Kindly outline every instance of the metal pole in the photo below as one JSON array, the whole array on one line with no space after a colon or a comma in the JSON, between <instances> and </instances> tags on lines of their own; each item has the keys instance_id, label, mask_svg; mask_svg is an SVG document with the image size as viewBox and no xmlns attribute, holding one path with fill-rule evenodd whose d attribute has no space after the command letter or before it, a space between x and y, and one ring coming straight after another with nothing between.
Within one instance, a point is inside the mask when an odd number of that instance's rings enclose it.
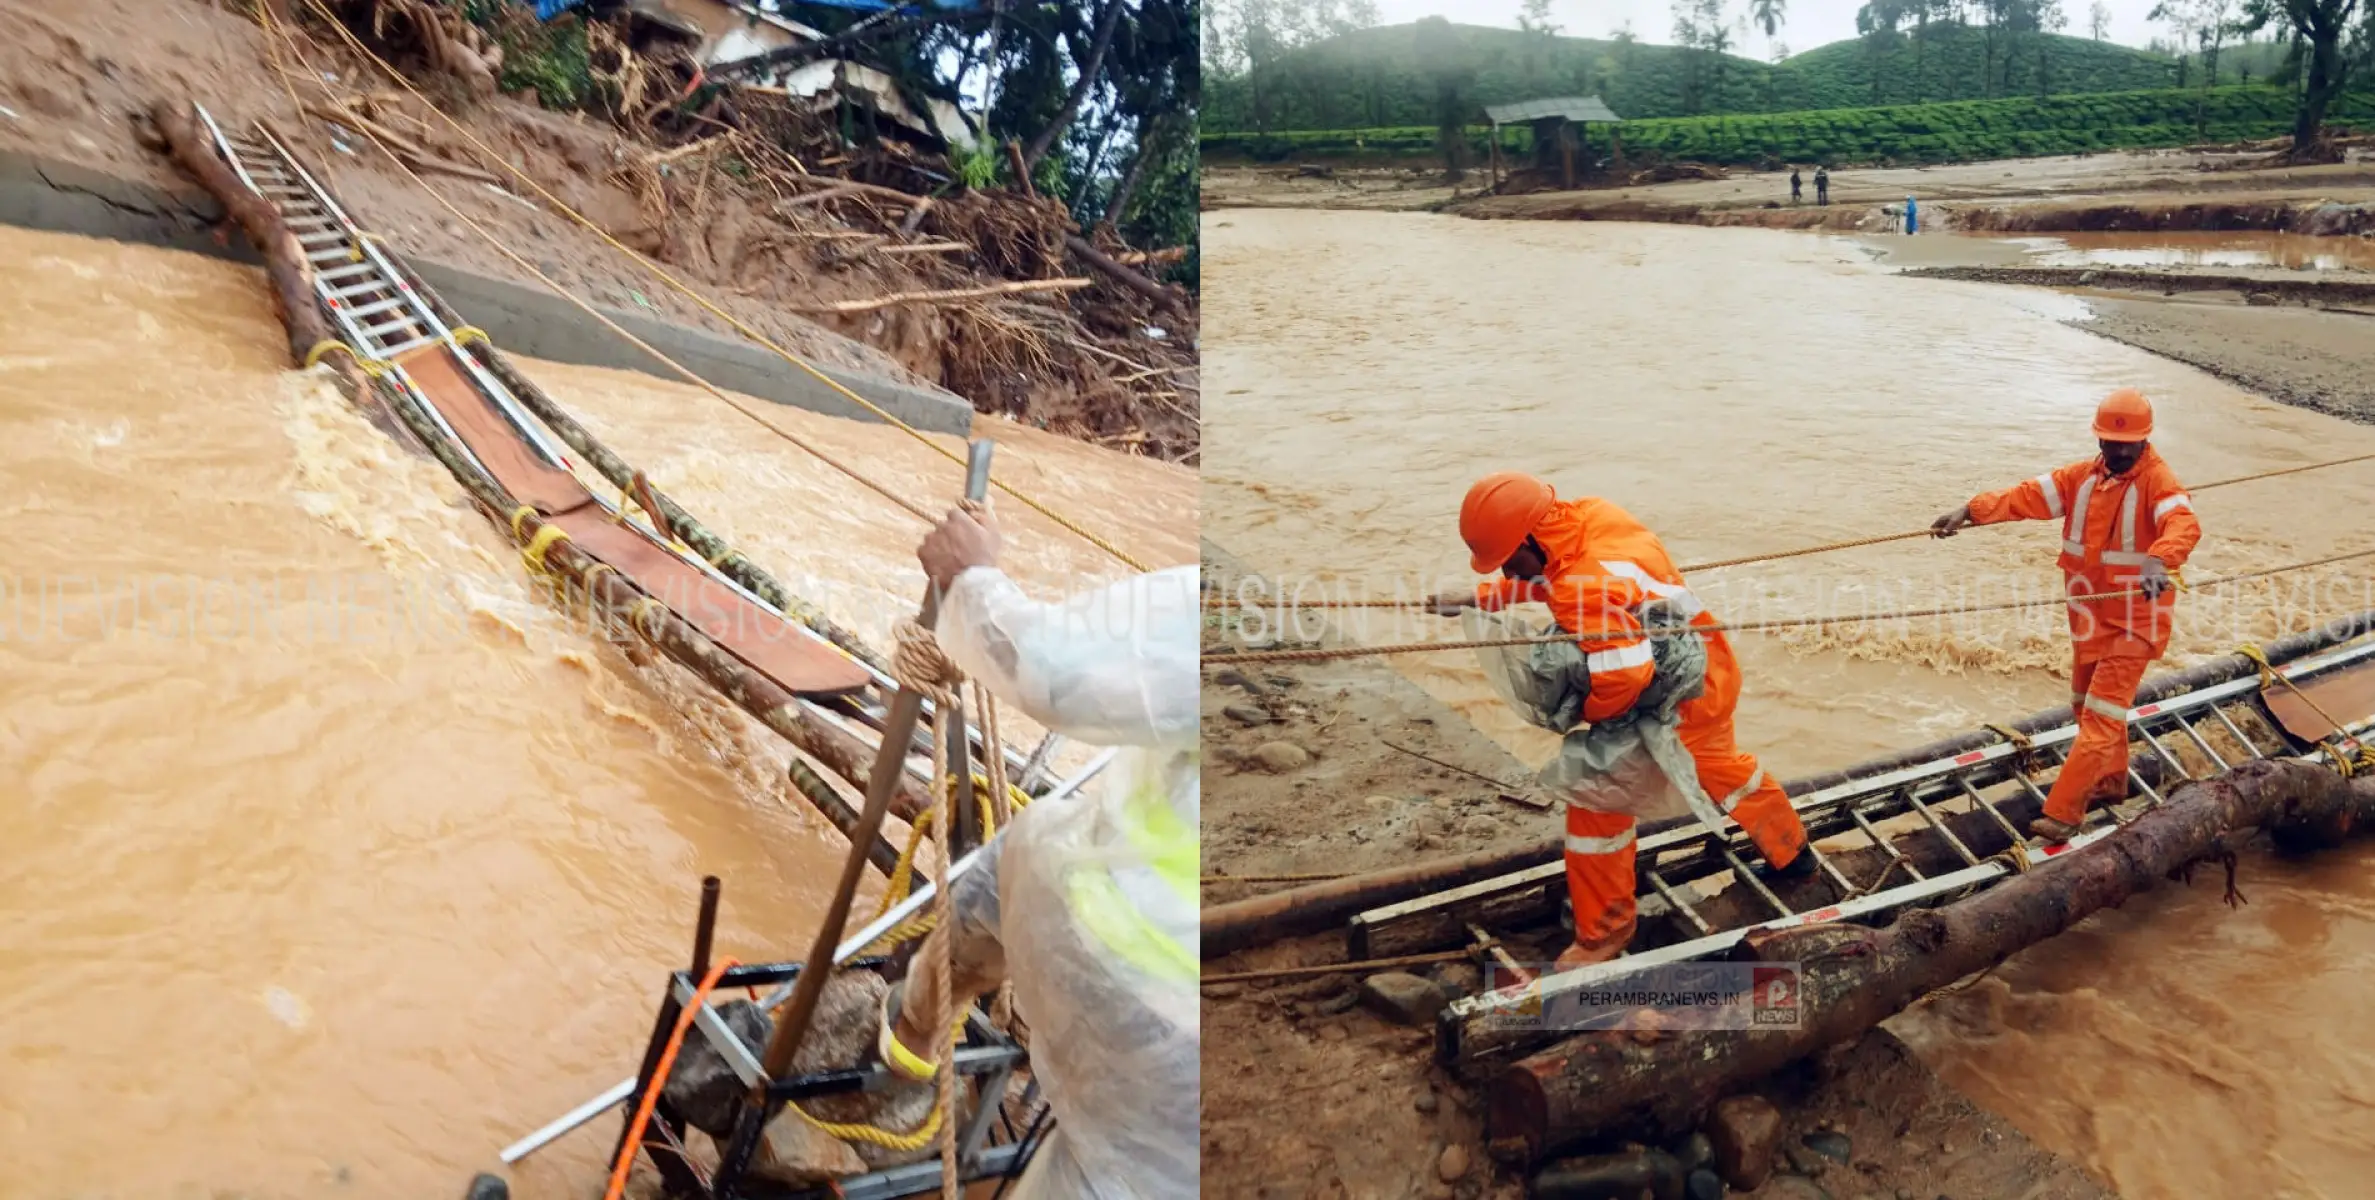
<instances>
[{"instance_id":1,"label":"metal pole","mask_svg":"<svg viewBox=\"0 0 2375 1200\"><path fill-rule=\"evenodd\" d=\"M709 969L715 925L720 900L721 882L718 876L705 876L702 882L699 914L697 919L695 944L690 972L696 982L704 977Z\"/></svg>"},{"instance_id":2,"label":"metal pole","mask_svg":"<svg viewBox=\"0 0 2375 1200\"><path fill-rule=\"evenodd\" d=\"M625 1101L636 1089L637 1080L630 1077L502 1150L498 1159L507 1166L514 1164ZM871 924L848 937L835 949L834 966L848 962L890 930L922 911L935 895L935 885L926 883ZM1115 748L1102 750L1083 770L1057 786L1037 802L1059 802L1071 796L1100 774L1119 754ZM949 872L950 883L966 874L980 858L979 851L955 862ZM761 1006L771 1011L787 999L792 989L787 984L764 999Z\"/></svg>"},{"instance_id":3,"label":"metal pole","mask_svg":"<svg viewBox=\"0 0 2375 1200\"><path fill-rule=\"evenodd\" d=\"M786 1013L777 1021L761 1064L767 1081L786 1074L812 1019L832 962L833 951L846 924L856 887L866 867L865 848L879 831L902 770L905 749L920 717L922 695L902 687L893 700L879 754L870 777L865 807L836 891L815 938ZM994 442L980 438L970 443L966 497L977 502L985 497ZM940 596L935 587L924 596L917 620L927 630L936 623ZM754 1092L752 1103L757 1106L765 1105L764 1081Z\"/></svg>"}]
</instances>

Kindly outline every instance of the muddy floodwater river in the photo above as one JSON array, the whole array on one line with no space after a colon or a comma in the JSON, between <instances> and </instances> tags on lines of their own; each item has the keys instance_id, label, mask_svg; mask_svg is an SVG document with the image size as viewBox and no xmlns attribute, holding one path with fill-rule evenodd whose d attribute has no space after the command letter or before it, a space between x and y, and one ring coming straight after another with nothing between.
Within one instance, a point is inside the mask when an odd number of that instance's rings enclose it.
<instances>
[{"instance_id":1,"label":"muddy floodwater river","mask_svg":"<svg viewBox=\"0 0 2375 1200\"><path fill-rule=\"evenodd\" d=\"M1384 597L1472 583L1455 525L1462 492L1480 474L1513 468L1619 502L1660 532L1679 563L1693 564L1914 528L1969 497L2093 453L2087 422L2102 393L2134 385L2155 399L2158 447L2192 484L2375 451L2375 430L2257 399L2205 375L2071 328L2084 303L2054 294L1892 277L1851 242L1785 233L1606 223L1476 222L1428 215L1231 210L1207 213L1205 536L1260 570L1318 593ZM2375 857L2364 846L2305 866L2246 860L2248 907L2229 913L2212 887L2162 888L2021 957L1964 995L1899 1020L1899 1028L1950 1081L2129 1195L2360 1196L2375 1165L2375 1057L2356 1030L2375 971ZM1809 774L2065 700L2068 644L2059 612L2049 608L1933 620L1884 621L1737 639L1747 677L1741 741L1784 775ZM2039 523L1691 574L1691 586L1726 620L1863 613L2049 597L2056 532ZM2361 516L2375 500L2375 470L2364 465L2196 492L2207 537L2185 574L2196 581L2375 546ZM2372 605L2363 561L2187 595L2171 660L2182 663ZM1529 761L1548 746L1494 701L1471 655L1403 656L1394 665ZM1355 638L1383 642L1455 636L1435 618L1368 612L1342 622Z\"/></svg>"},{"instance_id":2,"label":"muddy floodwater river","mask_svg":"<svg viewBox=\"0 0 2375 1200\"><path fill-rule=\"evenodd\" d=\"M799 958L838 872L844 841L783 787L781 746L670 667L640 667L530 594L519 559L436 464L404 453L321 383L283 370L286 346L256 271L161 251L0 228L0 821L0 1195L11 1197L451 1197L507 1143L634 1072L662 973L685 958L700 875L725 879L719 954ZM704 394L637 375L525 362L549 391L695 513L879 647L924 586L912 552L922 524ZM1192 474L998 424L1000 475L1159 566L1192 560L1196 494ZM933 509L960 490L962 469L887 427L837 421L743 400ZM1038 519L1007 514L1010 568L1042 595L1126 569ZM513 1179L522 1197L595 1195L616 1117L527 1162Z\"/></svg>"}]
</instances>

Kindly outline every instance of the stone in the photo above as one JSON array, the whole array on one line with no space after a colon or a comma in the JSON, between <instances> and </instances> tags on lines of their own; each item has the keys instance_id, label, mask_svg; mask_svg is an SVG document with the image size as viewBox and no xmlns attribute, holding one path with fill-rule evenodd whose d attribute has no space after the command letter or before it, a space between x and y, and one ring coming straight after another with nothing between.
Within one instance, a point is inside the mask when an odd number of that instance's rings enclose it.
<instances>
[{"instance_id":1,"label":"stone","mask_svg":"<svg viewBox=\"0 0 2375 1200\"><path fill-rule=\"evenodd\" d=\"M1636 1197L1651 1197L1655 1200L1681 1200L1687 1194L1688 1178L1677 1160L1665 1151L1630 1145L1617 1152L1565 1159L1547 1166L1535 1179L1533 1195L1575 1198L1595 1197L1610 1200L1632 1200ZM1722 1193L1722 1184L1710 1174L1718 1198Z\"/></svg>"},{"instance_id":2,"label":"stone","mask_svg":"<svg viewBox=\"0 0 2375 1200\"><path fill-rule=\"evenodd\" d=\"M1268 712L1256 706L1244 704L1231 704L1223 708L1224 716L1249 726L1263 725L1271 723L1272 719Z\"/></svg>"},{"instance_id":3,"label":"stone","mask_svg":"<svg viewBox=\"0 0 2375 1200\"><path fill-rule=\"evenodd\" d=\"M1705 1133L1695 1132L1683 1141L1676 1151L1676 1156L1686 1172L1710 1168L1714 1162L1715 1154L1711 1140Z\"/></svg>"},{"instance_id":4,"label":"stone","mask_svg":"<svg viewBox=\"0 0 2375 1200\"><path fill-rule=\"evenodd\" d=\"M1790 1172L1801 1176L1812 1177L1820 1176L1829 1165L1824 1158L1802 1145L1793 1143L1784 1145L1781 1150Z\"/></svg>"},{"instance_id":5,"label":"stone","mask_svg":"<svg viewBox=\"0 0 2375 1200\"><path fill-rule=\"evenodd\" d=\"M1782 1176L1774 1179L1764 1192L1759 1193L1760 1200L1835 1200L1831 1193L1812 1180L1798 1176Z\"/></svg>"},{"instance_id":6,"label":"stone","mask_svg":"<svg viewBox=\"0 0 2375 1200\"><path fill-rule=\"evenodd\" d=\"M1476 994L1482 990L1482 973L1475 965L1462 962L1439 963L1429 971L1428 977L1442 989L1449 1000L1461 999Z\"/></svg>"},{"instance_id":7,"label":"stone","mask_svg":"<svg viewBox=\"0 0 2375 1200\"><path fill-rule=\"evenodd\" d=\"M1841 1164L1850 1162L1852 1155L1852 1140L1843 1134L1828 1130L1805 1135L1801 1140L1805 1148Z\"/></svg>"},{"instance_id":8,"label":"stone","mask_svg":"<svg viewBox=\"0 0 2375 1200\"><path fill-rule=\"evenodd\" d=\"M1236 998L1244 992L1244 986L1240 983L1223 983L1205 986L1201 992L1206 999L1225 1000Z\"/></svg>"},{"instance_id":9,"label":"stone","mask_svg":"<svg viewBox=\"0 0 2375 1200\"><path fill-rule=\"evenodd\" d=\"M1434 1091L1430 1090L1422 1093L1414 1099L1413 1105L1415 1110L1421 1113L1430 1114L1436 1113L1440 1108L1440 1099Z\"/></svg>"},{"instance_id":10,"label":"stone","mask_svg":"<svg viewBox=\"0 0 2375 1200\"><path fill-rule=\"evenodd\" d=\"M473 1178L466 1194L465 1200L509 1200L510 1195L507 1183L502 1179L489 1173L480 1173Z\"/></svg>"},{"instance_id":11,"label":"stone","mask_svg":"<svg viewBox=\"0 0 2375 1200\"><path fill-rule=\"evenodd\" d=\"M2255 306L2273 306L2280 303L2279 297L2273 293L2261 291L2246 294L2245 300L2248 305Z\"/></svg>"},{"instance_id":12,"label":"stone","mask_svg":"<svg viewBox=\"0 0 2375 1200\"><path fill-rule=\"evenodd\" d=\"M752 1173L780 1183L796 1185L815 1185L866 1172L868 1164L850 1145L816 1128L788 1107L769 1122L753 1161Z\"/></svg>"},{"instance_id":13,"label":"stone","mask_svg":"<svg viewBox=\"0 0 2375 1200\"><path fill-rule=\"evenodd\" d=\"M1329 1042L1341 1042L1347 1040L1349 1034L1346 1028L1340 1023L1331 1022L1321 1027L1319 1033L1321 1040Z\"/></svg>"},{"instance_id":14,"label":"stone","mask_svg":"<svg viewBox=\"0 0 2375 1200\"><path fill-rule=\"evenodd\" d=\"M806 1074L873 1063L882 1002L890 984L874 971L838 972L821 991L810 1029L791 1065L795 1073ZM796 1113L786 1111L768 1124L758 1170L768 1179L791 1184L812 1184L927 1157L932 1150L894 1151L865 1143L854 1146L819 1131ZM733 1071L703 1037L687 1037L663 1094L688 1122L715 1137L731 1136L745 1089ZM882 1090L817 1097L804 1106L818 1120L840 1123L867 1123L893 1130L915 1129L927 1118L936 1098L932 1084L898 1081ZM772 1034L772 1020L747 998L714 1006L721 1019L756 1054Z\"/></svg>"},{"instance_id":15,"label":"stone","mask_svg":"<svg viewBox=\"0 0 2375 1200\"><path fill-rule=\"evenodd\" d=\"M1380 1014L1405 1025L1432 1027L1437 1015L1449 1002L1442 990L1429 980L1401 972L1388 972L1368 977L1362 984L1361 999Z\"/></svg>"},{"instance_id":16,"label":"stone","mask_svg":"<svg viewBox=\"0 0 2375 1200\"><path fill-rule=\"evenodd\" d=\"M1455 1143L1445 1147L1437 1162L1437 1177L1445 1183L1455 1182L1466 1175L1470 1166L1470 1154L1466 1147Z\"/></svg>"},{"instance_id":17,"label":"stone","mask_svg":"<svg viewBox=\"0 0 2375 1200\"><path fill-rule=\"evenodd\" d=\"M17 89L27 108L36 113L49 117L64 118L74 116L78 107L71 99L61 92L34 81L26 80L18 83Z\"/></svg>"},{"instance_id":18,"label":"stone","mask_svg":"<svg viewBox=\"0 0 2375 1200\"><path fill-rule=\"evenodd\" d=\"M1916 1193L1908 1188L1898 1188L1895 1192L1895 1200L1917 1200Z\"/></svg>"},{"instance_id":19,"label":"stone","mask_svg":"<svg viewBox=\"0 0 2375 1200\"><path fill-rule=\"evenodd\" d=\"M1706 1131L1714 1149L1718 1173L1733 1190L1752 1191L1765 1182L1772 1172L1773 1159L1781 1134L1781 1115L1771 1103L1755 1095L1739 1095L1726 1098L1715 1106Z\"/></svg>"},{"instance_id":20,"label":"stone","mask_svg":"<svg viewBox=\"0 0 2375 1200\"><path fill-rule=\"evenodd\" d=\"M1313 1006L1313 1011L1319 1015L1337 1015L1350 1010L1360 1001L1360 993L1348 990L1320 1001Z\"/></svg>"},{"instance_id":21,"label":"stone","mask_svg":"<svg viewBox=\"0 0 2375 1200\"><path fill-rule=\"evenodd\" d=\"M2098 280L2099 276L2097 272L2091 271L2085 271L2078 277L2077 282L2079 286L2093 286Z\"/></svg>"},{"instance_id":22,"label":"stone","mask_svg":"<svg viewBox=\"0 0 2375 1200\"><path fill-rule=\"evenodd\" d=\"M1724 1200L1725 1188L1720 1177L1711 1170L1700 1168L1690 1172L1686 1180L1686 1195L1689 1200Z\"/></svg>"},{"instance_id":23,"label":"stone","mask_svg":"<svg viewBox=\"0 0 2375 1200\"><path fill-rule=\"evenodd\" d=\"M1502 825L1490 816L1478 815L1468 818L1460 827L1461 837L1473 842L1486 843L1498 839L1502 832Z\"/></svg>"},{"instance_id":24,"label":"stone","mask_svg":"<svg viewBox=\"0 0 2375 1200\"><path fill-rule=\"evenodd\" d=\"M1272 773L1284 773L1298 769L1308 764L1311 759L1309 752L1293 743L1279 741L1262 744L1253 753L1254 762Z\"/></svg>"}]
</instances>

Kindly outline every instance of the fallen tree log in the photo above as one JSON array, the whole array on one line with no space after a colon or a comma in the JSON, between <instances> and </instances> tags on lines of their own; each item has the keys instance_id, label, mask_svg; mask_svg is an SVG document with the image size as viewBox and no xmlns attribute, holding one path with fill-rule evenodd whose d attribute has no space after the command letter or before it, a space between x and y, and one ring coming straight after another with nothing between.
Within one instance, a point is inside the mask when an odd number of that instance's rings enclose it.
<instances>
[{"instance_id":1,"label":"fallen tree log","mask_svg":"<svg viewBox=\"0 0 2375 1200\"><path fill-rule=\"evenodd\" d=\"M1582 1139L1618 1136L1652 1138L1684 1129L1725 1093L1830 1045L1847 1042L1936 989L2001 963L2014 954L2199 863L2224 860L2233 904L2233 852L2247 829L2268 828L2287 849L2331 846L2375 817L2375 776L2348 780L2322 766L2296 761L2248 763L2222 776L2181 787L2168 800L2107 839L1998 883L1978 896L1935 910L1914 910L1884 929L1815 925L1751 939L1744 952L1756 961L1794 963L1799 967L1796 1027L1661 1033L1618 1029L1579 1035L1510 1065L1487 1081L1487 1135L1497 1154L1530 1161Z\"/></svg>"},{"instance_id":2,"label":"fallen tree log","mask_svg":"<svg viewBox=\"0 0 2375 1200\"><path fill-rule=\"evenodd\" d=\"M201 134L191 105L160 100L149 113L175 162L221 203L230 221L238 225L261 255L277 313L287 329L292 360L302 364L313 347L333 337L315 299L313 274L302 247L275 208L251 191L216 152L211 139Z\"/></svg>"},{"instance_id":3,"label":"fallen tree log","mask_svg":"<svg viewBox=\"0 0 2375 1200\"><path fill-rule=\"evenodd\" d=\"M1151 300L1160 308L1183 320L1191 319L1191 314L1178 289L1167 286L1117 261L1077 234L1066 234L1065 244L1069 252L1096 271Z\"/></svg>"},{"instance_id":4,"label":"fallen tree log","mask_svg":"<svg viewBox=\"0 0 2375 1200\"><path fill-rule=\"evenodd\" d=\"M1159 265L1174 265L1184 261L1188 247L1179 246L1149 251L1130 251L1112 256L1118 264L1130 266Z\"/></svg>"},{"instance_id":5,"label":"fallen tree log","mask_svg":"<svg viewBox=\"0 0 2375 1200\"><path fill-rule=\"evenodd\" d=\"M869 312L905 304L931 304L956 302L993 296L1082 289L1092 285L1088 279L1067 278L1059 279L1014 281L977 287L896 293L868 299L811 304L779 306L785 311L801 313L846 314Z\"/></svg>"},{"instance_id":6,"label":"fallen tree log","mask_svg":"<svg viewBox=\"0 0 2375 1200\"><path fill-rule=\"evenodd\" d=\"M1322 930L1366 909L1402 901L1561 860L1564 838L1551 835L1535 843L1440 859L1204 908L1200 921L1203 957L1215 957L1254 945ZM1794 797L2000 744L2004 738L1984 728L1821 775L1785 782L1785 792ZM2184 670L2154 675L2138 688L2137 707L2255 673L2257 664L2242 654L2228 654ZM2375 630L2375 610L2367 610L2265 645L2270 661L2280 664L2338 646ZM2055 705L2013 723L2008 727L2026 736L2068 724L2070 708ZM1638 832L1645 836L1689 823L1693 817L1644 825ZM1975 776L1974 786L1986 786L1987 779Z\"/></svg>"}]
</instances>

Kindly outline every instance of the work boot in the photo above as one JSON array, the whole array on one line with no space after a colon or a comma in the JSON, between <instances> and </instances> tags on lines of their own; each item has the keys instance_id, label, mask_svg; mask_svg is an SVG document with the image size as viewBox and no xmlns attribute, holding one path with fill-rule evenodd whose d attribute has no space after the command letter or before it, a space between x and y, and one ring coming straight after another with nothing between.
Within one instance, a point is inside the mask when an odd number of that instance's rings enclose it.
<instances>
[{"instance_id":1,"label":"work boot","mask_svg":"<svg viewBox=\"0 0 2375 1200\"><path fill-rule=\"evenodd\" d=\"M1554 973L1561 973L1612 960L1623 955L1625 942L1613 940L1607 944L1596 946L1579 942L1573 944L1554 961Z\"/></svg>"},{"instance_id":2,"label":"work boot","mask_svg":"<svg viewBox=\"0 0 2375 1200\"><path fill-rule=\"evenodd\" d=\"M2047 816L2041 816L2030 823L2029 832L2045 844L2056 845L2067 843L2081 831L2082 826L2066 823Z\"/></svg>"},{"instance_id":3,"label":"work boot","mask_svg":"<svg viewBox=\"0 0 2375 1200\"><path fill-rule=\"evenodd\" d=\"M1560 973L1612 960L1623 955L1637 929L1637 917L1603 938L1588 941L1580 937L1555 960L1553 972Z\"/></svg>"},{"instance_id":4,"label":"work boot","mask_svg":"<svg viewBox=\"0 0 2375 1200\"><path fill-rule=\"evenodd\" d=\"M1802 846L1786 864L1775 865L1768 859L1759 870L1760 876L1768 882L1794 882L1810 878L1817 870L1817 863L1810 847Z\"/></svg>"}]
</instances>

